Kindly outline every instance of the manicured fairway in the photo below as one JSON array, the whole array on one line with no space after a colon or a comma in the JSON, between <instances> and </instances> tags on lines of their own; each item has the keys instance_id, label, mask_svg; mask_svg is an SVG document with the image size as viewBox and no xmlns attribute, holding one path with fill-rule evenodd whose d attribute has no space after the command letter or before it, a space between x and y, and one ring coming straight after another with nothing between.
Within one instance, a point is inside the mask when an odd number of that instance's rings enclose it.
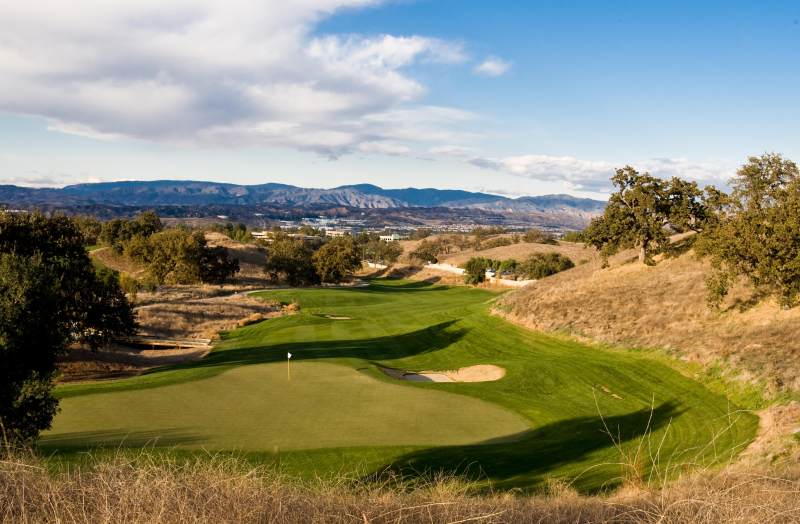
<instances>
[{"instance_id":1,"label":"manicured fairway","mask_svg":"<svg viewBox=\"0 0 800 524\"><path fill-rule=\"evenodd\" d=\"M522 329L488 313L493 293L464 287L437 286L413 281L378 279L365 288L273 291L260 296L301 305L300 314L266 321L235 330L201 362L161 369L134 379L59 388L63 410L42 445L47 450L71 450L97 442L115 446L126 436L131 446L159 436L159 445L181 444L181 449L235 447L258 453L281 447L284 471L302 474L337 469L356 462L376 471L388 466L419 471L428 468L480 472L499 487L531 487L549 476L577 476L594 465L620 462L620 455L604 431L606 426L630 450L648 428L652 431L648 459L660 449L660 462L689 460L717 433L718 437L703 457L725 457L754 437L757 421L691 379L653 360L631 354L607 351ZM394 381L379 370L379 365L412 371L453 369L478 364L495 364L508 370L503 380L480 383L427 383ZM579 477L577 486L593 490L621 474L619 465L594 468ZM284 373L286 352L292 352L293 378L289 384ZM347 316L350 320L333 320L316 315Z\"/></svg>"}]
</instances>

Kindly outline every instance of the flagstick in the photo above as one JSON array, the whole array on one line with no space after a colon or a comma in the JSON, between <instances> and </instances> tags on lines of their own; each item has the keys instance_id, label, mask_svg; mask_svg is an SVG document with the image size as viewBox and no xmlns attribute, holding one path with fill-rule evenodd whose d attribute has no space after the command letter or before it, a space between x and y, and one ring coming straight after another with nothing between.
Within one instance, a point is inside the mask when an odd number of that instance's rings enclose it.
<instances>
[{"instance_id":1,"label":"flagstick","mask_svg":"<svg viewBox=\"0 0 800 524\"><path fill-rule=\"evenodd\" d=\"M287 380L290 380L290 358L287 358Z\"/></svg>"}]
</instances>

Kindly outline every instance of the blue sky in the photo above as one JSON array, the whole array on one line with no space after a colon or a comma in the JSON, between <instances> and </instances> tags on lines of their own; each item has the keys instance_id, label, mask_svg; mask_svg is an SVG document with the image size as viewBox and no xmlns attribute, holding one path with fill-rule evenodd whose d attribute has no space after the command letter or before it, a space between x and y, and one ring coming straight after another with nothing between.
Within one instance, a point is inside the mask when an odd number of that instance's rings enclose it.
<instances>
[{"instance_id":1,"label":"blue sky","mask_svg":"<svg viewBox=\"0 0 800 524\"><path fill-rule=\"evenodd\" d=\"M126 2L83 0L61 6L35 0L9 7L0 24L0 86L0 183L53 187L77 182L131 179L192 179L254 184L274 181L318 188L368 182L387 187L431 187L489 191L513 196L558 193L595 197L606 194L612 169L628 164L663 177L679 176L721 186L748 156L776 150L800 162L800 28L799 2L545 2L437 0L389 2L374 0L233 1L190 0Z\"/></svg>"}]
</instances>

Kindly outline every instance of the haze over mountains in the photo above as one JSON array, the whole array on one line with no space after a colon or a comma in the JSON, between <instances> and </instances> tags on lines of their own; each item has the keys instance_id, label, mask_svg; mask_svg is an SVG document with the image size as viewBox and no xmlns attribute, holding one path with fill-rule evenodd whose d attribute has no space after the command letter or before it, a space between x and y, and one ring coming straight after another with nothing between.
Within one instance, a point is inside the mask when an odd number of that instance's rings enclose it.
<instances>
[{"instance_id":1,"label":"haze over mountains","mask_svg":"<svg viewBox=\"0 0 800 524\"><path fill-rule=\"evenodd\" d=\"M274 183L247 185L192 181L165 181L131 181L73 185L58 189L21 187L10 185L0 185L0 203L65 205L98 204L125 206L169 205L209 205L213 204L234 205L268 204L297 206L321 204L330 204L362 208L445 207L452 208L476 208L494 211L532 213L560 213L588 217L602 213L605 203L597 200L578 198L568 195L548 195L513 199L490 194L457 190L421 189L385 189L369 184L350 185L329 189L302 188L290 185Z\"/></svg>"}]
</instances>

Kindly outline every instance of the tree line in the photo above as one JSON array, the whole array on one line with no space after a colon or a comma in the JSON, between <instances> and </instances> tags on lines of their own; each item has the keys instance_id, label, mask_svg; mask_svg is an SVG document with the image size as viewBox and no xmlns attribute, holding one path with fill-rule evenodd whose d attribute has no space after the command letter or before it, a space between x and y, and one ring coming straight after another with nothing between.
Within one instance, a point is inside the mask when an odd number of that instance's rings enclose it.
<instances>
[{"instance_id":1,"label":"tree line","mask_svg":"<svg viewBox=\"0 0 800 524\"><path fill-rule=\"evenodd\" d=\"M395 263L404 250L397 241L390 242L382 241L377 233L363 232L355 237L348 235L334 238L326 242L310 242L304 239L296 239L284 233L275 231L268 246L264 271L272 283L277 284L282 277L291 286L305 286L316 285L322 282L340 282L363 267L363 260L369 259Z\"/></svg>"},{"instance_id":2,"label":"tree line","mask_svg":"<svg viewBox=\"0 0 800 524\"><path fill-rule=\"evenodd\" d=\"M559 253L533 253L520 263L514 259L496 260L480 257L473 257L463 265L464 273L463 279L465 284L474 285L484 282L487 269L493 269L500 272L507 271L512 277L527 280L538 280L576 266L571 259Z\"/></svg>"},{"instance_id":3,"label":"tree line","mask_svg":"<svg viewBox=\"0 0 800 524\"><path fill-rule=\"evenodd\" d=\"M746 277L757 287L775 294L781 306L788 309L797 305L800 294L800 176L797 165L780 154L766 153L759 157L750 157L729 182L732 190L727 194L710 185L701 190L695 182L688 182L675 177L667 182L645 173L641 174L629 166L617 170L611 181L617 189L611 196L602 216L594 218L581 235L586 245L598 247L607 267L608 257L624 249L637 248L639 261L654 265L654 256L660 253L669 254L673 248L669 240L671 233L697 232L690 240L697 256L710 262L712 273L706 280L709 306L718 307L737 278Z\"/></svg>"}]
</instances>

